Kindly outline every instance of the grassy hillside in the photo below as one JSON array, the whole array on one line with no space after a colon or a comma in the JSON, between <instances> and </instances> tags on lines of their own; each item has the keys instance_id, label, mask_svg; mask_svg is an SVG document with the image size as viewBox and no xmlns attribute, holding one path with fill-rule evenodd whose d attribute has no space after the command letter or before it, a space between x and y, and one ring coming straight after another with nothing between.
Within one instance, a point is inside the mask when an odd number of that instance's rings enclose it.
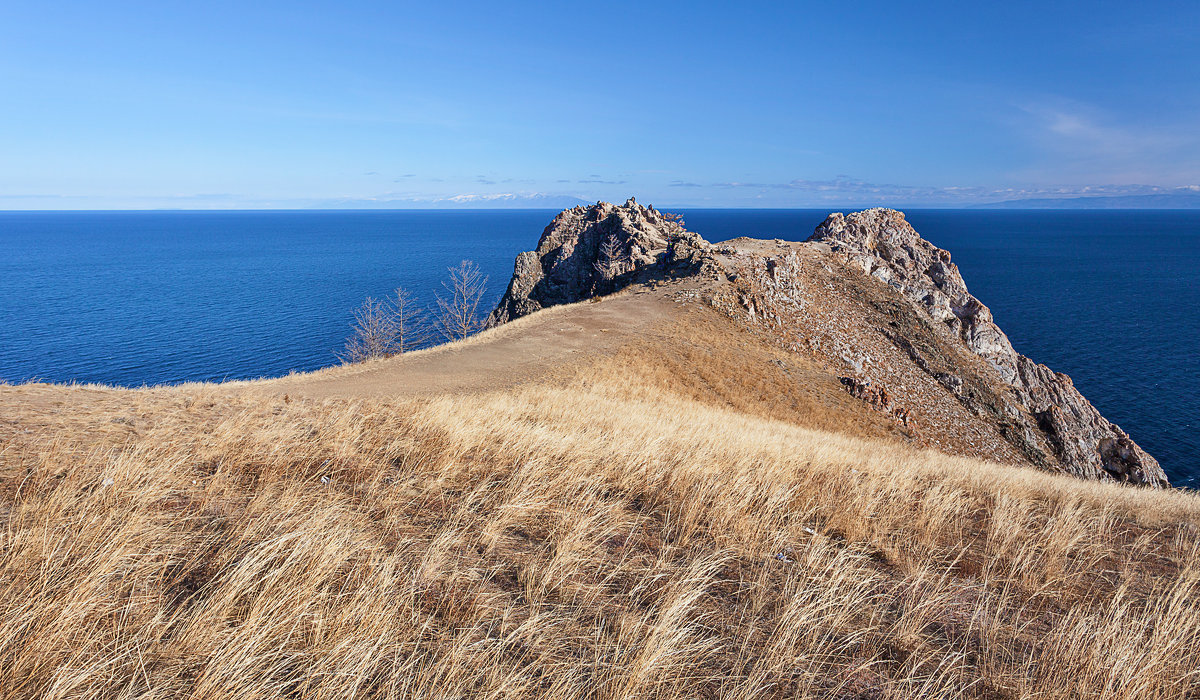
<instances>
[{"instance_id":1,"label":"grassy hillside","mask_svg":"<svg viewBox=\"0 0 1200 700\"><path fill-rule=\"evenodd\" d=\"M138 391L0 386L5 413L0 429L0 696L70 698L683 697L1183 697L1200 691L1200 502L1190 494L1127 489L915 449L898 442L811 429L738 408L729 397L763 390L761 373L714 360L699 378L635 348L536 385L479 395L424 399L312 400L203 386Z\"/></svg>"}]
</instances>

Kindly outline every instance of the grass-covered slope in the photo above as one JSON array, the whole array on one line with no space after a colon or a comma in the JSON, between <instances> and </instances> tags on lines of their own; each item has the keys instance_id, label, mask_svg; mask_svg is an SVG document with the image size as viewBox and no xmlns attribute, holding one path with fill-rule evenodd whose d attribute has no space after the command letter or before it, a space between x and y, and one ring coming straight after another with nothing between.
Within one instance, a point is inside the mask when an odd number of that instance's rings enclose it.
<instances>
[{"instance_id":1,"label":"grass-covered slope","mask_svg":"<svg viewBox=\"0 0 1200 700\"><path fill-rule=\"evenodd\" d=\"M1102 484L916 449L899 441L836 386L826 387L800 363L784 367L748 343L738 364L722 353L729 339L698 332L675 343L634 344L520 387L428 398L321 399L213 385L134 391L55 387L0 388L0 697L104 698L665 697L1185 697L1200 690L1200 502L1190 494ZM777 370L801 389L783 390Z\"/></svg>"}]
</instances>

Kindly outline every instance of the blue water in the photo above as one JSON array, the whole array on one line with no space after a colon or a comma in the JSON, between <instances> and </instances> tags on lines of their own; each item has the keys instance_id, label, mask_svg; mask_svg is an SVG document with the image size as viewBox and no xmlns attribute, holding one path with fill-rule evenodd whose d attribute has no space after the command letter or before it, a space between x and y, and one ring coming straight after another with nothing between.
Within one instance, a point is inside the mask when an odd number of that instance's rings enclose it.
<instances>
[{"instance_id":1,"label":"blue water","mask_svg":"<svg viewBox=\"0 0 1200 700\"><path fill-rule=\"evenodd\" d=\"M128 385L273 376L331 365L348 332L350 313L368 295L381 296L402 285L430 304L447 267L471 258L489 275L492 300L503 292L517 251L532 249L553 211L389 212L304 212L0 212L0 379L97 382ZM1200 472L1200 264L1200 212L928 211L909 211L908 218L927 239L951 251L973 293L989 305L1018 350L1072 377L1081 392L1160 460L1176 485L1189 484ZM742 235L799 240L807 237L827 212L823 210L684 210L687 226L715 242Z\"/></svg>"}]
</instances>

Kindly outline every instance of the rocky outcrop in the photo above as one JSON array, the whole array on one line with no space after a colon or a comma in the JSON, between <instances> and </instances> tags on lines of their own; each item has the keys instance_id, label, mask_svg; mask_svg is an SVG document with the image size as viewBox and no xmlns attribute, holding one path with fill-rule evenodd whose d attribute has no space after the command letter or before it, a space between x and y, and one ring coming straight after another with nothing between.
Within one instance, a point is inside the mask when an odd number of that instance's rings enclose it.
<instances>
[{"instance_id":1,"label":"rocky outcrop","mask_svg":"<svg viewBox=\"0 0 1200 700\"><path fill-rule=\"evenodd\" d=\"M1087 478L1155 486L1169 485L1161 466L1118 427L1107 420L1076 390L1070 378L1017 353L984 304L971 295L949 253L922 239L898 211L879 209L829 216L805 243L735 239L714 247L684 227L680 218L630 200L619 206L602 202L561 211L544 230L536 250L517 256L513 278L487 324L498 325L543 309L611 293L633 283L686 276L686 299L705 298L709 306L750 326L790 352L808 354L836 374L849 394L894 420L899 432L918 445L1002 462L1031 465Z\"/></svg>"},{"instance_id":2,"label":"rocky outcrop","mask_svg":"<svg viewBox=\"0 0 1200 700\"><path fill-rule=\"evenodd\" d=\"M1013 417L1023 424L1008 432L1022 439L1022 449L1028 449L1030 432L1041 431L1056 454L1052 457L1068 472L1088 478L1108 478L1131 483L1158 486L1167 485L1167 477L1157 462L1115 425L1108 421L1076 390L1070 378L1017 353L984 304L970 294L949 253L922 239L900 212L887 209L872 209L848 215L831 214L808 240L827 244L868 274L896 290L961 341L973 353L985 359L1004 383L1012 388L1023 410ZM949 377L938 380L948 387Z\"/></svg>"},{"instance_id":3,"label":"rocky outcrop","mask_svg":"<svg viewBox=\"0 0 1200 700\"><path fill-rule=\"evenodd\" d=\"M535 251L521 253L517 256L513 278L497 307L488 318L487 326L495 326L551 306L569 303L612 292L631 283L670 273L697 269L704 261L704 252L711 246L698 235L685 229L678 217L639 204L632 197L623 205L618 206L605 202L564 210L545 228Z\"/></svg>"}]
</instances>

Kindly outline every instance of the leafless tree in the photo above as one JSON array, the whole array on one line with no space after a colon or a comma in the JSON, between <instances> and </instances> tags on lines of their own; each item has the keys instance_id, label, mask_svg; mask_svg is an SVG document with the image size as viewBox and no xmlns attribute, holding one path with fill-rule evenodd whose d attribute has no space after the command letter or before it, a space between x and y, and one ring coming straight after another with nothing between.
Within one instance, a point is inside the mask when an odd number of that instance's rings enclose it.
<instances>
[{"instance_id":1,"label":"leafless tree","mask_svg":"<svg viewBox=\"0 0 1200 700\"><path fill-rule=\"evenodd\" d=\"M432 340L433 333L432 322L425 308L420 305L409 291L398 287L390 301L396 328L396 352L403 353L425 346Z\"/></svg>"},{"instance_id":2,"label":"leafless tree","mask_svg":"<svg viewBox=\"0 0 1200 700\"><path fill-rule=\"evenodd\" d=\"M464 260L458 266L449 268L449 279L441 284L446 291L446 296L437 295L438 314L436 325L441 334L450 341L466 338L482 328L484 321L480 315L480 306L485 295L488 278L474 261Z\"/></svg>"},{"instance_id":3,"label":"leafless tree","mask_svg":"<svg viewBox=\"0 0 1200 700\"><path fill-rule=\"evenodd\" d=\"M360 308L355 311L352 326L353 331L342 352L337 355L345 363L359 362L370 359L388 357L412 350L428 342L430 331L427 315L407 290L399 287L391 298L379 300L369 296Z\"/></svg>"},{"instance_id":4,"label":"leafless tree","mask_svg":"<svg viewBox=\"0 0 1200 700\"><path fill-rule=\"evenodd\" d=\"M605 280L611 280L626 271L630 261L629 256L618 241L615 236L610 234L600 246L594 268Z\"/></svg>"},{"instance_id":5,"label":"leafless tree","mask_svg":"<svg viewBox=\"0 0 1200 700\"><path fill-rule=\"evenodd\" d=\"M345 363L352 363L389 356L395 354L396 330L395 320L387 302L369 296L354 313L354 319L351 325L353 332L346 342L344 350L338 356Z\"/></svg>"}]
</instances>

